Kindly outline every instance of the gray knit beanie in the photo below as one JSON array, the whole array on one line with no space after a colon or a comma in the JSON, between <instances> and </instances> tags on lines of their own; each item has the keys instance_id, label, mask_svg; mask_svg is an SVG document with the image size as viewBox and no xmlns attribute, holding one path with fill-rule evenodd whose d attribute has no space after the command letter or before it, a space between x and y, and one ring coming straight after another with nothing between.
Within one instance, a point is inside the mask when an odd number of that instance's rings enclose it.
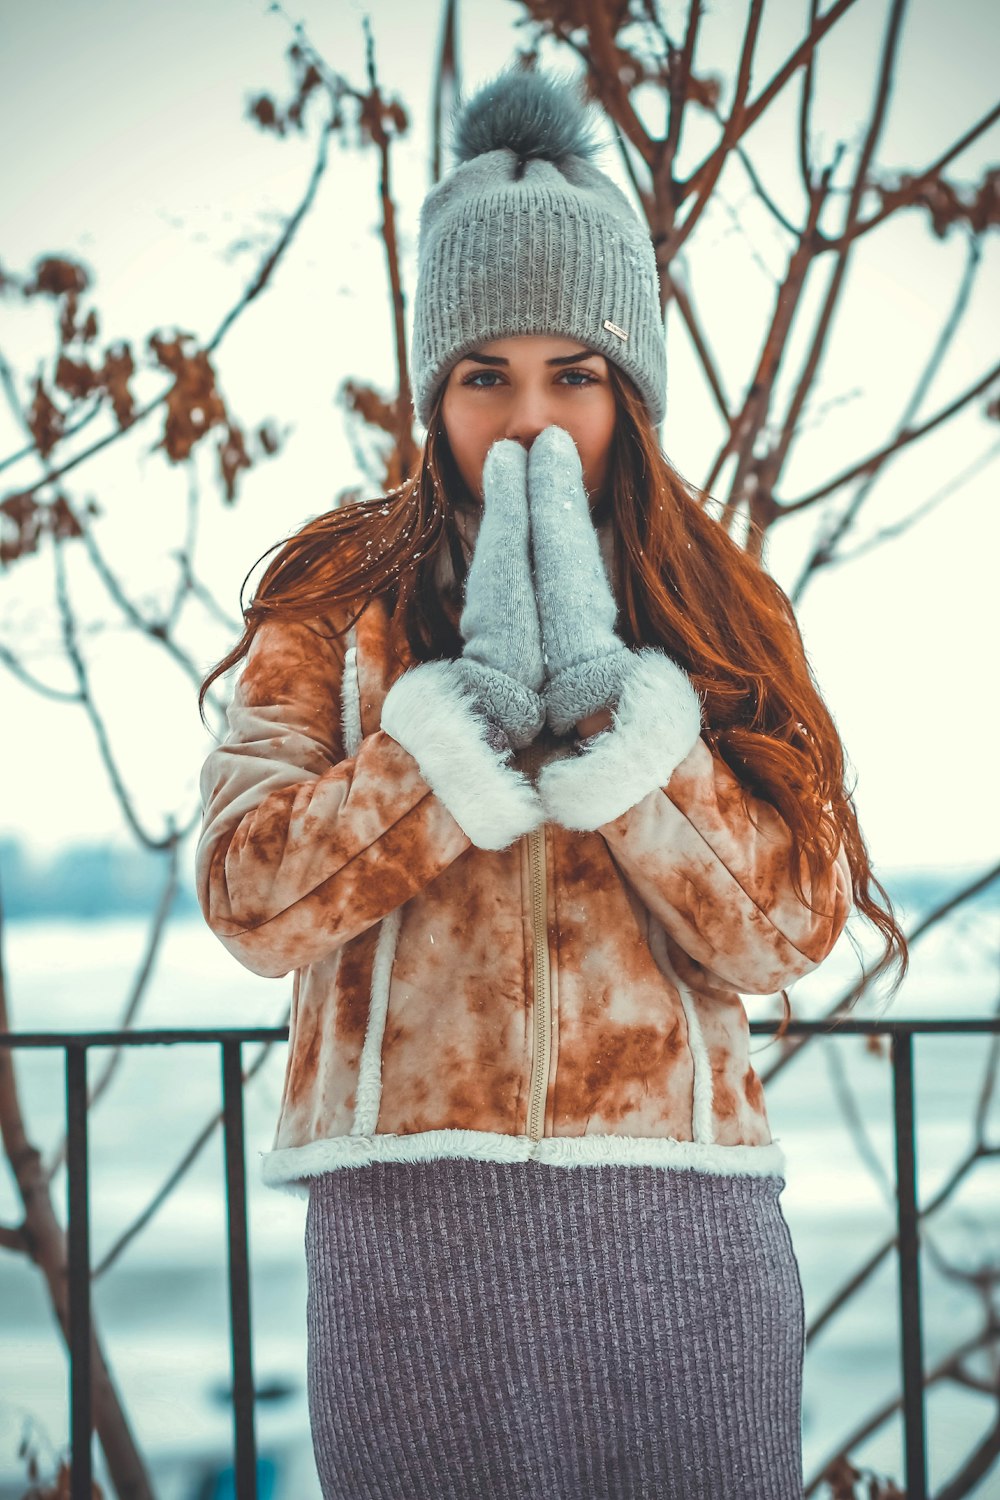
<instances>
[{"instance_id":1,"label":"gray knit beanie","mask_svg":"<svg viewBox=\"0 0 1000 1500\"><path fill-rule=\"evenodd\" d=\"M452 113L456 169L429 191L421 210L411 363L415 410L426 427L438 387L460 357L489 340L535 332L574 338L614 362L634 380L657 427L665 412L666 355L652 240L621 189L587 160L601 147L590 138L591 118L576 86L539 73L507 69Z\"/></svg>"}]
</instances>

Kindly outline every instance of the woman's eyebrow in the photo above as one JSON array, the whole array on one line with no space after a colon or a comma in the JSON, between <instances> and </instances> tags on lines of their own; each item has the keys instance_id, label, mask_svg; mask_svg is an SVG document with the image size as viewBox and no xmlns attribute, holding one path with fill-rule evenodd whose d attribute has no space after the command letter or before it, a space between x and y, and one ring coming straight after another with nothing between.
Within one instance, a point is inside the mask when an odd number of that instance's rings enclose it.
<instances>
[{"instance_id":1,"label":"woman's eyebrow","mask_svg":"<svg viewBox=\"0 0 1000 1500\"><path fill-rule=\"evenodd\" d=\"M596 351L583 350L564 356L556 357L545 361L548 366L564 365L582 361L597 357ZM495 366L505 366L509 364L509 360L504 357L499 357L476 353L471 353L462 357L458 362L469 360Z\"/></svg>"}]
</instances>

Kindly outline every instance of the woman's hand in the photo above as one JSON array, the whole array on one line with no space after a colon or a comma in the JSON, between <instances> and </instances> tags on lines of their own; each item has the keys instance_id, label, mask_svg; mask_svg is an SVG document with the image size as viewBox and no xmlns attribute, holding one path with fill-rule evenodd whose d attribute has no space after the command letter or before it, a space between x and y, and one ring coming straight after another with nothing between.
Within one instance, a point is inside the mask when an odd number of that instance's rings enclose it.
<instances>
[{"instance_id":1,"label":"woman's hand","mask_svg":"<svg viewBox=\"0 0 1000 1500\"><path fill-rule=\"evenodd\" d=\"M590 715L585 719L577 722L576 727L578 735L582 738L588 738L611 727L613 721L611 714L608 710L601 710L600 712Z\"/></svg>"},{"instance_id":2,"label":"woman's hand","mask_svg":"<svg viewBox=\"0 0 1000 1500\"><path fill-rule=\"evenodd\" d=\"M595 733L611 724L606 709L617 701L632 655L614 631L617 608L605 569L583 482L580 455L569 433L552 425L536 436L527 459L527 484L531 518L531 540L543 652L548 678L545 700L548 721L558 734L577 726L581 735Z\"/></svg>"},{"instance_id":3,"label":"woman's hand","mask_svg":"<svg viewBox=\"0 0 1000 1500\"><path fill-rule=\"evenodd\" d=\"M538 612L529 554L529 512L526 482L527 455L521 443L504 439L492 445L483 467L484 510L466 583L465 602L459 626L465 644L462 657L466 681L489 719L514 749L533 741L546 718L541 691L545 676Z\"/></svg>"}]
</instances>

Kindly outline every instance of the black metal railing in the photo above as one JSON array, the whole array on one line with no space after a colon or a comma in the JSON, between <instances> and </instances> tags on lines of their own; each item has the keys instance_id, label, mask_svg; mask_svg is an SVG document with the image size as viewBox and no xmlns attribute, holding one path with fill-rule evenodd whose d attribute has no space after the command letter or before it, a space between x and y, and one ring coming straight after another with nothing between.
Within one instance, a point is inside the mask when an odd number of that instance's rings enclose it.
<instances>
[{"instance_id":1,"label":"black metal railing","mask_svg":"<svg viewBox=\"0 0 1000 1500\"><path fill-rule=\"evenodd\" d=\"M92 1500L91 1329L87 1068L89 1048L188 1044L214 1045L220 1048L227 1214L230 1345L233 1399L235 1492L239 1500L257 1500L257 1475L244 1136L242 1044L288 1040L287 1028L195 1029L61 1033L0 1033L0 1047L64 1050L66 1093L71 1500ZM1000 1033L1000 1018L949 1020L873 1020L846 1018L833 1025L825 1021L791 1021L786 1030L788 1036L888 1035L891 1039L895 1153L905 1485L908 1500L927 1500L923 1338L920 1281L913 1039L915 1035ZM749 1024L752 1034L771 1034L779 1027L777 1021L754 1021Z\"/></svg>"}]
</instances>

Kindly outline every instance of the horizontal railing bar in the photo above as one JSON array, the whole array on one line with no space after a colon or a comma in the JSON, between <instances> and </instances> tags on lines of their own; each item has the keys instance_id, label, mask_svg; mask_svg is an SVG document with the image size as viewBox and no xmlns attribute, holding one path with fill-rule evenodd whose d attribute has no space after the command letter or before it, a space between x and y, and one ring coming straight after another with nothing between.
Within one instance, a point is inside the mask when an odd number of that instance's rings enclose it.
<instances>
[{"instance_id":1,"label":"horizontal railing bar","mask_svg":"<svg viewBox=\"0 0 1000 1500\"><path fill-rule=\"evenodd\" d=\"M288 1027L260 1027L256 1028L211 1030L199 1028L160 1030L49 1032L0 1032L0 1045L35 1048L85 1048L111 1046L169 1045L236 1042L271 1042L288 1040Z\"/></svg>"},{"instance_id":2,"label":"horizontal railing bar","mask_svg":"<svg viewBox=\"0 0 1000 1500\"><path fill-rule=\"evenodd\" d=\"M47 1032L0 1032L0 1047L84 1049L94 1047L197 1044L235 1042L275 1042L288 1040L288 1027L254 1027L250 1028L182 1028L154 1030ZM980 1018L879 1020L864 1018L846 1018L838 1021L797 1019L790 1021L785 1029L785 1035L873 1035L902 1036L920 1034L1000 1034L1000 1015ZM751 1034L772 1034L782 1024L777 1020L750 1020L749 1027Z\"/></svg>"}]
</instances>

